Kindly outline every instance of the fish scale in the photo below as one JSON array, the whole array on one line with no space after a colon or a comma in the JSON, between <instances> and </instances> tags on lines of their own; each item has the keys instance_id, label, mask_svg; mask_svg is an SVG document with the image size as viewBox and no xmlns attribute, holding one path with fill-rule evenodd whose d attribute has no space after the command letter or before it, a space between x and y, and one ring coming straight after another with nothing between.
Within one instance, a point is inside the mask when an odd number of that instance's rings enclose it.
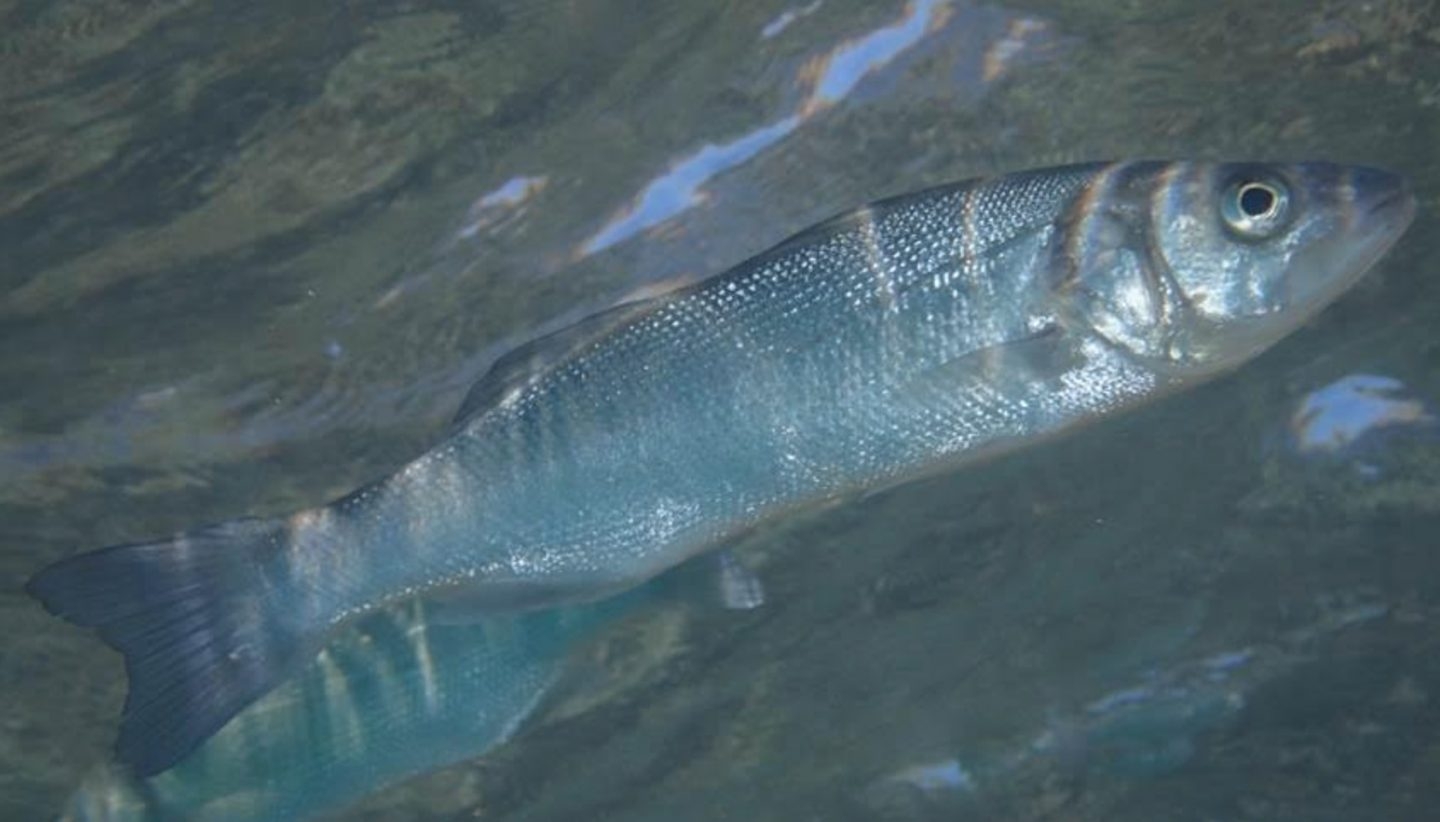
<instances>
[{"instance_id":1,"label":"fish scale","mask_svg":"<svg viewBox=\"0 0 1440 822\"><path fill-rule=\"evenodd\" d=\"M696 550L797 498L833 494L904 470L942 439L960 445L1015 422L1008 404L994 404L988 418L973 407L951 417L974 434L959 438L893 397L913 375L937 364L954 351L984 347L1025 334L1028 315L1016 305L1031 290L1022 276L1008 288L983 289L990 257L956 252L1006 245L1038 222L1000 216L969 221L954 217L977 209L1047 215L1085 182L1086 170L1067 175L938 191L849 215L820 243L800 242L660 305L645 318L585 347L566 365L539 377L509 404L470 421L456 450L443 457L478 466L477 476L512 476L472 498L470 522L455 529L452 539L473 539L462 564L477 554L503 557L517 577L537 571L557 575L636 567L626 578L647 577L654 549L669 555L682 540ZM938 347L917 315L948 313L948 327L967 330ZM586 505L556 505L554 488L585 489ZM1049 233L1035 231L1022 251L1038 257ZM553 452L537 460L528 444L549 439ZM451 564L418 584L432 584L455 572ZM550 548L540 570L531 561L539 545ZM568 432L568 442L545 435L557 427ZM1008 323L975 321L976 315L1010 318ZM789 467L796 462L826 469L797 472ZM584 579L577 588L586 596L594 583ZM502 530L500 539L487 537L486 526Z\"/></svg>"},{"instance_id":2,"label":"fish scale","mask_svg":"<svg viewBox=\"0 0 1440 822\"><path fill-rule=\"evenodd\" d=\"M467 397L450 438L400 471L327 506L272 520L249 519L198 529L173 540L108 548L62 561L37 575L27 587L52 611L99 633L127 656L131 687L116 752L141 776L172 766L246 705L309 662L336 627L400 599L424 597L484 613L543 608L606 596L631 587L770 517L957 466L1038 441L1235 368L1286 335L1350 286L1397 238L1413 216L1414 202L1401 179L1382 171L1346 166L1130 162L1049 169L945 186L880 202L823 223L732 269L686 288L617 307L504 356Z\"/></svg>"}]
</instances>

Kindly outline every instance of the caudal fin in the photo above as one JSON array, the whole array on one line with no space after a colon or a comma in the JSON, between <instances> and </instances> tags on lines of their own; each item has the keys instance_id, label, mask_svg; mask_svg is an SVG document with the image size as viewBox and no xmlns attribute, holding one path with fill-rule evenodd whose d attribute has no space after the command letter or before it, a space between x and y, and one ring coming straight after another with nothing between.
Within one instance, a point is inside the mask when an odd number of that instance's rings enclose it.
<instances>
[{"instance_id":1,"label":"caudal fin","mask_svg":"<svg viewBox=\"0 0 1440 822\"><path fill-rule=\"evenodd\" d=\"M287 538L283 526L272 520L245 519L201 529L167 541L116 546L62 560L38 573L25 588L51 612L76 624L97 629L101 637L124 655L130 685L116 748L118 758L141 776L149 776L171 767L306 659L304 652L313 648L280 606L273 556Z\"/></svg>"}]
</instances>

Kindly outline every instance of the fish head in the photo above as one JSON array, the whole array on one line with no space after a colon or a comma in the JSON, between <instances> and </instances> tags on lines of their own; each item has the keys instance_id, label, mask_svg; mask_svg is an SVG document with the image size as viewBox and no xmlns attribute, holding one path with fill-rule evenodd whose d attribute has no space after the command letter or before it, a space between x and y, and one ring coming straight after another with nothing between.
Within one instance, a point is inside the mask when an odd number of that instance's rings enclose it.
<instances>
[{"instance_id":1,"label":"fish head","mask_svg":"<svg viewBox=\"0 0 1440 822\"><path fill-rule=\"evenodd\" d=\"M1222 371L1242 364L1296 329L1353 285L1393 245L1414 217L1415 201L1402 177L1377 169L1321 163L1289 164L1178 163L1124 164L1103 169L1078 202L1064 240L1066 314L1157 372L1185 379Z\"/></svg>"}]
</instances>

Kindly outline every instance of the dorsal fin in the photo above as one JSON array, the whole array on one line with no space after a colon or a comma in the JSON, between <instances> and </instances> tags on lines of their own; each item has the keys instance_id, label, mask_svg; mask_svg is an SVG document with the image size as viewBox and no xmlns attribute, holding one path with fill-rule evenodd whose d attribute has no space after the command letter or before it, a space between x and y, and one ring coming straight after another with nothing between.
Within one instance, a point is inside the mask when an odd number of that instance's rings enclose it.
<instances>
[{"instance_id":1,"label":"dorsal fin","mask_svg":"<svg viewBox=\"0 0 1440 822\"><path fill-rule=\"evenodd\" d=\"M633 292L609 308L588 316L572 324L523 344L496 359L486 373L469 389L452 422L452 428L458 429L469 423L476 415L492 408L511 391L523 386L571 353L674 297L687 284L683 282L662 281Z\"/></svg>"}]
</instances>

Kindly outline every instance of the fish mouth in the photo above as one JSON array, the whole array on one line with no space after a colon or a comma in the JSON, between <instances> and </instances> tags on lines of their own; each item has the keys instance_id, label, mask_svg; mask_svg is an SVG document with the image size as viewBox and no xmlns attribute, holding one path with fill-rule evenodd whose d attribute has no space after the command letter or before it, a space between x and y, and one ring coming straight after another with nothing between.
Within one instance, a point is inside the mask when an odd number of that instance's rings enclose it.
<instances>
[{"instance_id":1,"label":"fish mouth","mask_svg":"<svg viewBox=\"0 0 1440 822\"><path fill-rule=\"evenodd\" d=\"M1402 234L1415 217L1417 206L1416 199L1406 179L1399 175L1376 169L1362 168L1351 171L1351 184L1358 194L1360 219L1361 223L1373 226L1377 233L1374 244L1384 251Z\"/></svg>"},{"instance_id":2,"label":"fish mouth","mask_svg":"<svg viewBox=\"0 0 1440 822\"><path fill-rule=\"evenodd\" d=\"M1397 237L1408 227L1416 215L1417 203L1414 195L1406 184L1402 183L1397 187L1364 206L1363 218L1369 219L1383 220L1392 224L1391 232Z\"/></svg>"},{"instance_id":3,"label":"fish mouth","mask_svg":"<svg viewBox=\"0 0 1440 822\"><path fill-rule=\"evenodd\" d=\"M1370 242L1364 244L1367 251L1358 262L1358 266L1362 271L1371 267L1395 245L1414 220L1417 208L1415 198L1408 192L1398 192L1374 204L1367 209L1365 219L1372 224L1374 233Z\"/></svg>"},{"instance_id":4,"label":"fish mouth","mask_svg":"<svg viewBox=\"0 0 1440 822\"><path fill-rule=\"evenodd\" d=\"M1364 244L1368 247L1356 264L1356 277L1364 273L1389 251L1410 226L1416 216L1418 205L1415 197L1404 180L1399 180L1395 186L1365 205L1363 213L1363 220L1373 226L1374 234L1370 242Z\"/></svg>"},{"instance_id":5,"label":"fish mouth","mask_svg":"<svg viewBox=\"0 0 1440 822\"><path fill-rule=\"evenodd\" d=\"M1289 310L1294 313L1297 325L1318 313L1361 279L1391 250L1412 223L1417 211L1416 199L1402 178L1391 177L1394 182L1363 203L1357 211L1360 217L1355 221L1357 235L1345 260L1326 281L1319 285L1310 284L1305 293L1297 294ZM1325 252L1326 257L1334 253L1333 248Z\"/></svg>"},{"instance_id":6,"label":"fish mouth","mask_svg":"<svg viewBox=\"0 0 1440 822\"><path fill-rule=\"evenodd\" d=\"M1414 198L1408 190L1402 189L1391 193L1370 204L1366 209L1366 217L1400 204L1407 210L1414 212Z\"/></svg>"}]
</instances>

